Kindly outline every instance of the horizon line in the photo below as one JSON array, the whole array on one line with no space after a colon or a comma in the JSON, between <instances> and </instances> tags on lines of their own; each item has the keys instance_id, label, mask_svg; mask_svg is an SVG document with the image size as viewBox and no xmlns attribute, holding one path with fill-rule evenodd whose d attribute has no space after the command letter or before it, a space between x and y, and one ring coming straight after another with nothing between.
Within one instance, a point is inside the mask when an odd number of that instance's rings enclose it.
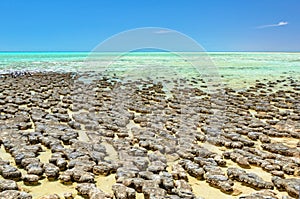
<instances>
[{"instance_id":1,"label":"horizon line","mask_svg":"<svg viewBox=\"0 0 300 199\"><path fill-rule=\"evenodd\" d=\"M22 51L1 51L0 49L0 53L22 53L20 52L27 53L52 53L50 52L57 53L62 53L66 52L71 53L92 53L93 51L82 51L72 50L68 51L62 50L44 51L45 50L37 51L26 51L28 50ZM223 53L230 52L237 52L254 53L300 53L300 49L299 51L261 51L257 50L251 51L225 51L221 50L219 51L200 51L202 53L203 52L210 53L225 52ZM161 52L159 53L168 52L195 52L200 52L198 51L158 51L160 50L154 51L149 51L145 50L147 51L133 51L134 53L145 52L149 53L156 52ZM122 51L105 51L101 52L99 53L125 53Z\"/></svg>"}]
</instances>

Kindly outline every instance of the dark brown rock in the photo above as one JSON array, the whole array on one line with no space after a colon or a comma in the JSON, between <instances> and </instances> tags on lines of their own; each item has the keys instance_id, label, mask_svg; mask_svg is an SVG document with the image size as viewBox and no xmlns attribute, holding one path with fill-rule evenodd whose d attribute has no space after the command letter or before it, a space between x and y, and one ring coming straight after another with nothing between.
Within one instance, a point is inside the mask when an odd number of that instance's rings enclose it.
<instances>
[{"instance_id":1,"label":"dark brown rock","mask_svg":"<svg viewBox=\"0 0 300 199\"><path fill-rule=\"evenodd\" d=\"M40 178L38 175L29 174L24 176L23 177L24 184L29 185L37 185Z\"/></svg>"},{"instance_id":2,"label":"dark brown rock","mask_svg":"<svg viewBox=\"0 0 300 199\"><path fill-rule=\"evenodd\" d=\"M18 190L18 186L16 182L12 180L1 180L0 178L0 192L8 190Z\"/></svg>"},{"instance_id":3,"label":"dark brown rock","mask_svg":"<svg viewBox=\"0 0 300 199\"><path fill-rule=\"evenodd\" d=\"M130 188L127 187L121 184L116 184L114 185L113 185L112 189L114 193L115 198L118 199L134 199L136 198L136 194L134 189Z\"/></svg>"}]
</instances>

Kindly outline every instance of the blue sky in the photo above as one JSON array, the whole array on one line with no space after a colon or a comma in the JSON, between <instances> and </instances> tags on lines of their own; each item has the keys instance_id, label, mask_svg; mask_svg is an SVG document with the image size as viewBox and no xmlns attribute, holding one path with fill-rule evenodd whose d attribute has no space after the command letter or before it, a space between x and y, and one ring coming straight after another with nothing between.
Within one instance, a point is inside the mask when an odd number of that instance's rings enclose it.
<instances>
[{"instance_id":1,"label":"blue sky","mask_svg":"<svg viewBox=\"0 0 300 199\"><path fill-rule=\"evenodd\" d=\"M92 0L53 0L49 1L37 0L2 0L0 4L0 51L89 51L102 41L111 36L125 30L141 27L160 27L174 29L187 35L199 42L207 51L300 51L300 0L294 0L167 0Z\"/></svg>"}]
</instances>

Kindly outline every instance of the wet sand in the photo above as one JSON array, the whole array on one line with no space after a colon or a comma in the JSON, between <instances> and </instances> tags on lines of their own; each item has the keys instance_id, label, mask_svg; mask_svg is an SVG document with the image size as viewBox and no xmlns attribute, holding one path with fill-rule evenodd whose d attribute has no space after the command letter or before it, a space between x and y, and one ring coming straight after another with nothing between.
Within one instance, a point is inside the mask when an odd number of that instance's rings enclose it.
<instances>
[{"instance_id":1,"label":"wet sand","mask_svg":"<svg viewBox=\"0 0 300 199\"><path fill-rule=\"evenodd\" d=\"M204 82L200 78L191 80L185 79L179 84L174 80L172 89L165 92L165 82L160 83L149 80L141 80L130 82L116 81L108 76L88 84L71 78L69 74L46 73L12 78L8 76L0 79L0 113L1 118L0 131L0 160L1 180L7 179L17 181L18 187L15 193L26 192L34 198L40 198L47 196L65 198L69 193L75 198L116 198L148 198L152 196L159 198L238 198L244 196L255 198L259 196L278 198L299 197L300 151L300 114L300 82L289 77L283 77L279 80L258 81L243 90L235 90L229 87L217 87L214 93L210 93L194 82ZM5 188L0 194L5 194Z\"/></svg>"}]
</instances>

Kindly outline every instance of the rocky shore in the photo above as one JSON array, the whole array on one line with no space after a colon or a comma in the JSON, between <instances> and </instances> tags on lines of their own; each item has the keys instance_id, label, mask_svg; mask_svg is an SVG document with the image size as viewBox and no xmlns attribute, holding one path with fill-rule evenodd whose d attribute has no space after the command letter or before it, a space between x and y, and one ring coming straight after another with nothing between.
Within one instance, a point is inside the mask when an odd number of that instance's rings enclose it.
<instances>
[{"instance_id":1,"label":"rocky shore","mask_svg":"<svg viewBox=\"0 0 300 199\"><path fill-rule=\"evenodd\" d=\"M280 199L299 198L300 185L300 81L286 76L276 81L262 80L246 89L238 91L226 86L211 92L203 85L199 86L198 82L205 82L200 78L174 80L172 89L167 92L164 85L171 82L165 80L157 81L149 80L123 81L115 77L106 76L87 84L79 79L81 75L54 73L26 73L18 76L2 75L0 79L0 198L11 199L28 199L33 198L54 199L63 198L67 199L78 198L103 199L107 198L126 199L142 198L149 199L237 198L244 199L265 198Z\"/></svg>"}]
</instances>

